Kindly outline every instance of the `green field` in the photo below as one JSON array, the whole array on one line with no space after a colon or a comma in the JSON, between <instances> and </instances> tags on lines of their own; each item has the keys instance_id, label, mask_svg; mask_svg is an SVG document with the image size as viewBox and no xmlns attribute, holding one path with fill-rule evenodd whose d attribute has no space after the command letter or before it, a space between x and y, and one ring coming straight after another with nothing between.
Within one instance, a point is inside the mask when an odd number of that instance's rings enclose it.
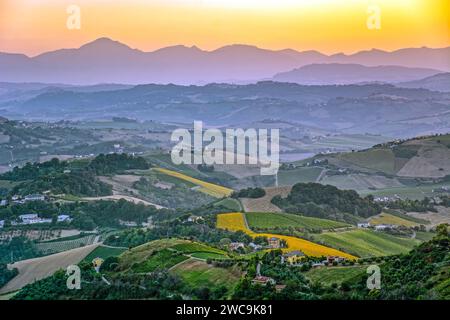
<instances>
[{"instance_id":1,"label":"green field","mask_svg":"<svg viewBox=\"0 0 450 320\"><path fill-rule=\"evenodd\" d=\"M227 256L226 252L200 243L179 239L162 239L153 241L126 251L120 256L119 264L120 270L126 270L130 269L139 273L151 272L157 269L166 269L170 268L178 263L188 259L190 255L197 258L205 260L208 258L226 258Z\"/></svg>"},{"instance_id":2,"label":"green field","mask_svg":"<svg viewBox=\"0 0 450 320\"><path fill-rule=\"evenodd\" d=\"M314 240L324 244L361 257L363 258L368 257L393 255L408 252L421 241L413 239L396 237L385 233L366 230L357 229L353 230L340 232L331 232L314 235Z\"/></svg>"},{"instance_id":3,"label":"green field","mask_svg":"<svg viewBox=\"0 0 450 320\"><path fill-rule=\"evenodd\" d=\"M280 170L278 173L278 182L280 186L287 186L302 182L315 182L317 178L323 170L322 168L312 167L306 167L304 168L300 167L295 169L289 170Z\"/></svg>"},{"instance_id":4,"label":"green field","mask_svg":"<svg viewBox=\"0 0 450 320\"><path fill-rule=\"evenodd\" d=\"M191 286L196 288L203 287L207 287L211 288L220 286L224 286L229 289L233 288L237 283L241 276L240 270L232 268L220 268L209 265L201 261L192 259L176 266L170 271L179 276L187 283Z\"/></svg>"},{"instance_id":5,"label":"green field","mask_svg":"<svg viewBox=\"0 0 450 320\"><path fill-rule=\"evenodd\" d=\"M371 149L363 151L357 152L348 153L344 153L338 156L338 158L346 162L359 166L359 167L382 172L389 174L396 174L395 161L395 156L391 149L381 149Z\"/></svg>"},{"instance_id":6,"label":"green field","mask_svg":"<svg viewBox=\"0 0 450 320\"><path fill-rule=\"evenodd\" d=\"M196 252L191 254L192 257L204 260L211 259L225 259L228 257L222 254L210 252Z\"/></svg>"},{"instance_id":7,"label":"green field","mask_svg":"<svg viewBox=\"0 0 450 320\"><path fill-rule=\"evenodd\" d=\"M237 199L229 198L225 198L213 204L215 207L218 206L222 206L228 209L233 212L239 212L243 210L241 205L239 201Z\"/></svg>"},{"instance_id":8,"label":"green field","mask_svg":"<svg viewBox=\"0 0 450 320\"><path fill-rule=\"evenodd\" d=\"M425 184L417 186L410 186L400 187L386 188L378 190L366 190L359 192L362 196L363 195L371 194L377 197L392 196L396 195L403 199L421 200L425 197L433 197L436 195L432 190L445 186L449 186L449 183L448 183Z\"/></svg>"},{"instance_id":9,"label":"green field","mask_svg":"<svg viewBox=\"0 0 450 320\"><path fill-rule=\"evenodd\" d=\"M290 228L288 227L311 229L332 229L337 228L348 227L351 225L341 222L324 219L309 217L302 216L293 214L283 213L259 213L249 212L245 214L250 228L272 229L277 227L282 228Z\"/></svg>"},{"instance_id":10,"label":"green field","mask_svg":"<svg viewBox=\"0 0 450 320\"><path fill-rule=\"evenodd\" d=\"M61 241L42 242L36 244L36 248L43 254L52 254L73 249L88 245L93 244L95 239L97 235L95 234L91 234L86 236L76 238L71 240Z\"/></svg>"},{"instance_id":11,"label":"green field","mask_svg":"<svg viewBox=\"0 0 450 320\"><path fill-rule=\"evenodd\" d=\"M424 242L432 240L432 239L436 234L432 232L416 232L416 239L421 240L419 241L424 241Z\"/></svg>"},{"instance_id":12,"label":"green field","mask_svg":"<svg viewBox=\"0 0 450 320\"><path fill-rule=\"evenodd\" d=\"M353 266L351 267L328 267L318 268L312 269L305 273L305 276L313 282L316 283L321 283L322 285L329 286L335 283L335 284L339 285L343 282L351 279L357 277L362 274L365 274L367 267L363 266Z\"/></svg>"},{"instance_id":13,"label":"green field","mask_svg":"<svg viewBox=\"0 0 450 320\"><path fill-rule=\"evenodd\" d=\"M131 269L135 272L140 273L145 273L152 272L158 269L168 269L185 260L190 258L178 252L173 251L168 249L163 249L152 254L152 255L142 262L133 264Z\"/></svg>"},{"instance_id":14,"label":"green field","mask_svg":"<svg viewBox=\"0 0 450 320\"><path fill-rule=\"evenodd\" d=\"M99 258L105 259L109 257L118 256L125 251L127 250L123 248L116 248L101 246L100 246L95 249L87 256L85 258L83 261L90 262L94 259L98 257Z\"/></svg>"},{"instance_id":15,"label":"green field","mask_svg":"<svg viewBox=\"0 0 450 320\"><path fill-rule=\"evenodd\" d=\"M220 255L227 254L223 251L200 243L192 242L185 242L187 243L183 243L177 244L171 247L172 249L185 254L198 253L198 252L209 253L222 254Z\"/></svg>"}]
</instances>

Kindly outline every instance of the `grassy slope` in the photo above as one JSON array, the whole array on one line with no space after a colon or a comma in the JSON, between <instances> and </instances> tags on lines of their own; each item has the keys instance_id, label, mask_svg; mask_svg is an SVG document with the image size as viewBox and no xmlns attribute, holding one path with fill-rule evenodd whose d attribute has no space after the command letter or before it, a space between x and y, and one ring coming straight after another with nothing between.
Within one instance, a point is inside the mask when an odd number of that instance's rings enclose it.
<instances>
[{"instance_id":1,"label":"grassy slope","mask_svg":"<svg viewBox=\"0 0 450 320\"><path fill-rule=\"evenodd\" d=\"M421 242L421 241L407 238L401 238L390 235L384 233L367 230L358 230L324 233L317 235L313 237L327 245L355 254L361 257L383 256L409 252L408 251Z\"/></svg>"},{"instance_id":2,"label":"grassy slope","mask_svg":"<svg viewBox=\"0 0 450 320\"><path fill-rule=\"evenodd\" d=\"M222 285L230 289L236 285L241 276L240 270L236 268L234 269L214 267L198 260L189 260L174 267L171 272L179 276L190 285L193 287L209 287L209 288Z\"/></svg>"},{"instance_id":3,"label":"grassy slope","mask_svg":"<svg viewBox=\"0 0 450 320\"><path fill-rule=\"evenodd\" d=\"M365 273L367 267L363 266L353 266L349 267L328 267L312 269L305 273L305 276L313 282L319 282L323 285L328 286L332 285L333 283L340 284L345 281L349 280L361 274Z\"/></svg>"},{"instance_id":4,"label":"grassy slope","mask_svg":"<svg viewBox=\"0 0 450 320\"><path fill-rule=\"evenodd\" d=\"M358 166L365 168L383 172L390 174L395 174L395 156L391 149L371 149L366 151L350 153L345 153L338 156L340 159Z\"/></svg>"},{"instance_id":5,"label":"grassy slope","mask_svg":"<svg viewBox=\"0 0 450 320\"><path fill-rule=\"evenodd\" d=\"M341 222L333 221L331 220L308 217L291 214L283 213L255 213L245 213L250 228L264 228L271 229L269 228L279 227L284 228L293 227L313 229L327 229L345 227L350 225Z\"/></svg>"},{"instance_id":6,"label":"grassy slope","mask_svg":"<svg viewBox=\"0 0 450 320\"><path fill-rule=\"evenodd\" d=\"M300 167L292 170L280 170L278 173L278 181L280 186L289 185L293 185L297 183L304 182L315 182L318 176L319 176L323 169L315 167L305 168Z\"/></svg>"},{"instance_id":7,"label":"grassy slope","mask_svg":"<svg viewBox=\"0 0 450 320\"><path fill-rule=\"evenodd\" d=\"M119 248L112 248L103 246L99 246L90 253L84 260L85 261L90 262L94 259L98 257L104 259L114 256L118 256L123 253L127 249Z\"/></svg>"},{"instance_id":8,"label":"grassy slope","mask_svg":"<svg viewBox=\"0 0 450 320\"><path fill-rule=\"evenodd\" d=\"M230 210L231 211L237 211L235 212L241 211L243 210L239 200L231 198L225 198L227 199L220 200L213 204L215 206L222 206Z\"/></svg>"},{"instance_id":9,"label":"grassy slope","mask_svg":"<svg viewBox=\"0 0 450 320\"><path fill-rule=\"evenodd\" d=\"M228 255L224 251L208 246L204 244L180 239L162 239L149 242L125 252L120 256L119 263L120 270L126 270L130 268L134 271L139 272L150 272L160 268L169 268L183 261L188 259L191 254L199 259L216 258L224 258Z\"/></svg>"}]
</instances>

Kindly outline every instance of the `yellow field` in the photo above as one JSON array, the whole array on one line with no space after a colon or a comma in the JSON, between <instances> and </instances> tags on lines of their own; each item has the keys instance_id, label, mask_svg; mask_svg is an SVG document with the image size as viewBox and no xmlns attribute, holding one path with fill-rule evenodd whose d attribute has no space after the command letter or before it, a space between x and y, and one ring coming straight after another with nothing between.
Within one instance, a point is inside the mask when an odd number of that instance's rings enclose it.
<instances>
[{"instance_id":1,"label":"yellow field","mask_svg":"<svg viewBox=\"0 0 450 320\"><path fill-rule=\"evenodd\" d=\"M251 237L262 236L270 238L271 237L276 237L285 240L287 243L288 247L285 251L299 250L310 256L314 256L318 257L323 256L338 256L353 260L358 258L354 256L338 250L321 245L302 239L290 236L262 233L256 233L247 228L244 218L243 213L228 213L217 215L217 228L223 229L227 229L231 231L242 231L251 236Z\"/></svg>"},{"instance_id":2,"label":"yellow field","mask_svg":"<svg viewBox=\"0 0 450 320\"><path fill-rule=\"evenodd\" d=\"M418 224L414 222L386 213L382 213L370 219L370 223L373 225L382 224L388 224L401 226L410 227L418 226Z\"/></svg>"},{"instance_id":3,"label":"yellow field","mask_svg":"<svg viewBox=\"0 0 450 320\"><path fill-rule=\"evenodd\" d=\"M198 190L214 197L219 198L230 196L233 192L233 190L225 187L210 183L200 180L178 172L166 169L160 168L155 168L154 170L183 180L188 181L202 187L198 189Z\"/></svg>"}]
</instances>

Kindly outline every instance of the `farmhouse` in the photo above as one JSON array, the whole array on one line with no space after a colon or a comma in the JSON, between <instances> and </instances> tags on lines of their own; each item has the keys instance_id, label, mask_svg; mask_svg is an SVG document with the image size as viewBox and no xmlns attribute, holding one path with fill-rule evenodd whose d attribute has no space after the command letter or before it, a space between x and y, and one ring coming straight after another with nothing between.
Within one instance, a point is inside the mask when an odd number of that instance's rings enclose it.
<instances>
[{"instance_id":1,"label":"farmhouse","mask_svg":"<svg viewBox=\"0 0 450 320\"><path fill-rule=\"evenodd\" d=\"M268 284L276 285L276 281L272 278L264 276L258 275L260 276L256 276L252 281L252 284L265 286Z\"/></svg>"},{"instance_id":2,"label":"farmhouse","mask_svg":"<svg viewBox=\"0 0 450 320\"><path fill-rule=\"evenodd\" d=\"M197 222L203 220L203 217L198 216L194 215L192 215L186 220L189 222Z\"/></svg>"},{"instance_id":3,"label":"farmhouse","mask_svg":"<svg viewBox=\"0 0 450 320\"><path fill-rule=\"evenodd\" d=\"M23 225L30 224L47 223L51 223L52 221L52 219L41 218L36 214L23 214L25 215L20 215L19 218L21 221L20 225L21 224Z\"/></svg>"},{"instance_id":4,"label":"farmhouse","mask_svg":"<svg viewBox=\"0 0 450 320\"><path fill-rule=\"evenodd\" d=\"M240 248L244 249L245 248L245 244L241 242L233 242L229 244L229 249L233 251L235 251L239 249Z\"/></svg>"},{"instance_id":5,"label":"farmhouse","mask_svg":"<svg viewBox=\"0 0 450 320\"><path fill-rule=\"evenodd\" d=\"M254 243L252 241L250 244L249 242L249 247L250 247L255 251L261 250L262 248L262 246Z\"/></svg>"},{"instance_id":6,"label":"farmhouse","mask_svg":"<svg viewBox=\"0 0 450 320\"><path fill-rule=\"evenodd\" d=\"M375 225L375 227L374 227L376 231L382 231L388 229L393 229L397 227L394 225L385 224L381 224L379 225Z\"/></svg>"},{"instance_id":7,"label":"farmhouse","mask_svg":"<svg viewBox=\"0 0 450 320\"><path fill-rule=\"evenodd\" d=\"M305 256L304 253L298 250L294 251L292 251L287 253L282 256L282 263L286 263L292 265L299 263Z\"/></svg>"},{"instance_id":8,"label":"farmhouse","mask_svg":"<svg viewBox=\"0 0 450 320\"><path fill-rule=\"evenodd\" d=\"M280 248L281 244L280 243L280 239L275 237L272 237L268 239L268 243L270 248L275 249L276 249Z\"/></svg>"},{"instance_id":9,"label":"farmhouse","mask_svg":"<svg viewBox=\"0 0 450 320\"><path fill-rule=\"evenodd\" d=\"M357 224L358 228L368 228L370 227L370 223L368 222L362 222Z\"/></svg>"},{"instance_id":10,"label":"farmhouse","mask_svg":"<svg viewBox=\"0 0 450 320\"><path fill-rule=\"evenodd\" d=\"M1 200L0 202L0 206L7 206L8 205L8 201L6 200Z\"/></svg>"},{"instance_id":11,"label":"farmhouse","mask_svg":"<svg viewBox=\"0 0 450 320\"><path fill-rule=\"evenodd\" d=\"M24 200L27 202L30 201L45 201L45 197L44 195L36 194L33 194L25 196Z\"/></svg>"},{"instance_id":12,"label":"farmhouse","mask_svg":"<svg viewBox=\"0 0 450 320\"><path fill-rule=\"evenodd\" d=\"M325 262L323 263L333 264L335 262L337 263L345 261L345 258L336 256L328 256L326 260L322 262Z\"/></svg>"},{"instance_id":13,"label":"farmhouse","mask_svg":"<svg viewBox=\"0 0 450 320\"><path fill-rule=\"evenodd\" d=\"M61 214L63 215L58 215L57 220L57 222L71 222L72 220L72 219L69 215Z\"/></svg>"}]
</instances>

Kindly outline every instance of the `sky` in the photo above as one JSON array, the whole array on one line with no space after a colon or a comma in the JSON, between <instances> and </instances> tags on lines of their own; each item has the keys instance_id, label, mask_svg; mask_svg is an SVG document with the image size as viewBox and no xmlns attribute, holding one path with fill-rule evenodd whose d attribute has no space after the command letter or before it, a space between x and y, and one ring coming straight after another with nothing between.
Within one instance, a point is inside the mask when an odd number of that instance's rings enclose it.
<instances>
[{"instance_id":1,"label":"sky","mask_svg":"<svg viewBox=\"0 0 450 320\"><path fill-rule=\"evenodd\" d=\"M205 50L213 50L225 45L236 44L246 44L274 50L289 48L301 51L315 50L328 54L343 52L348 54L374 48L391 51L401 48L426 46L435 48L450 46L450 0L114 0L0 0L0 52L25 53L30 56L57 49L78 47L99 37L108 37L144 51L152 51L162 47L177 45L196 46ZM74 19L73 12L67 12L69 5L76 5L80 10L79 20L81 28L67 29L67 19ZM374 27L374 21L380 23L378 27Z\"/></svg>"}]
</instances>

